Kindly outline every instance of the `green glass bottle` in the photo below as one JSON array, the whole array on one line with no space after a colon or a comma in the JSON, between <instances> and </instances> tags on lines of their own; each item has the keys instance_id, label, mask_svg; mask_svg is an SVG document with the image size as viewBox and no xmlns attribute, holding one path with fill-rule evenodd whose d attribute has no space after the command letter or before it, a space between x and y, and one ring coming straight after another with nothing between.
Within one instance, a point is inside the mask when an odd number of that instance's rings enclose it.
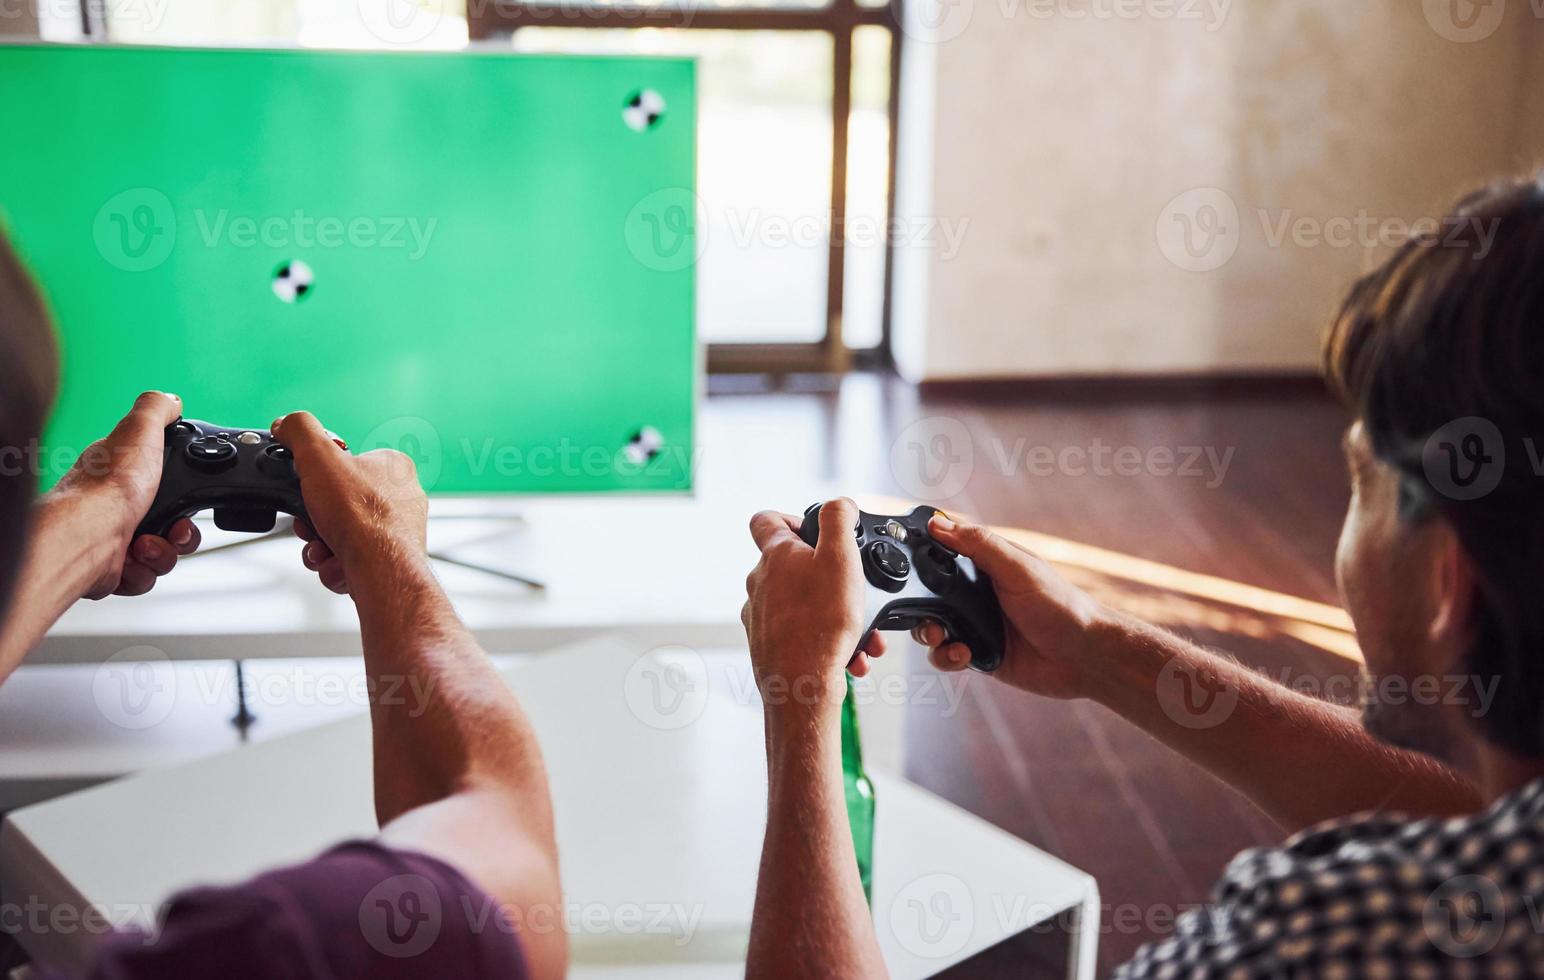
<instances>
[{"instance_id":1,"label":"green glass bottle","mask_svg":"<svg viewBox=\"0 0 1544 980\"><path fill-rule=\"evenodd\" d=\"M846 693L842 710L842 750L845 796L862 885L867 899L872 903L872 884L874 817L875 800L873 786L863 767L858 718L852 678L848 675Z\"/></svg>"}]
</instances>

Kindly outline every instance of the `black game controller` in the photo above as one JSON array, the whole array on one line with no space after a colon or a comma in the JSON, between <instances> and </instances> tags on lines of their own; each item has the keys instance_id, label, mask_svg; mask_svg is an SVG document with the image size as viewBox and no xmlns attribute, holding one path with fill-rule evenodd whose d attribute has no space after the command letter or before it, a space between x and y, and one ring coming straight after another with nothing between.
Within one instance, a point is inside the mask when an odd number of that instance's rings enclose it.
<instances>
[{"instance_id":1,"label":"black game controller","mask_svg":"<svg viewBox=\"0 0 1544 980\"><path fill-rule=\"evenodd\" d=\"M904 516L891 517L860 512L854 531L869 589L868 598L869 626L864 636L875 630L908 630L931 620L942 624L950 640L965 643L971 652L971 667L988 672L995 670L1004 658L1005 640L1002 611L988 578L968 559L945 547L931 536L928 525L937 509L923 505ZM818 540L820 503L807 508L798 534L812 547Z\"/></svg>"},{"instance_id":2,"label":"black game controller","mask_svg":"<svg viewBox=\"0 0 1544 980\"><path fill-rule=\"evenodd\" d=\"M224 530L242 532L269 532L275 527L277 511L305 519L306 514L291 453L266 430L219 426L197 420L179 419L166 429L163 472L155 500L135 533L164 536L177 521L204 510L213 509L215 525Z\"/></svg>"}]
</instances>

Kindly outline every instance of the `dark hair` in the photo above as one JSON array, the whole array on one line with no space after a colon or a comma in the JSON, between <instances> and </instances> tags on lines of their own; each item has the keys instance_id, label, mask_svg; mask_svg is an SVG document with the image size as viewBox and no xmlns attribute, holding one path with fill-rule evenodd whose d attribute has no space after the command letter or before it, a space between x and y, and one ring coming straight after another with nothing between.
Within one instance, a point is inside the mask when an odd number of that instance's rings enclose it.
<instances>
[{"instance_id":1,"label":"dark hair","mask_svg":"<svg viewBox=\"0 0 1544 980\"><path fill-rule=\"evenodd\" d=\"M1544 444L1544 177L1495 182L1463 198L1448 216L1411 237L1387 262L1354 284L1326 339L1325 358L1328 381L1362 424L1375 456L1400 470L1400 511L1410 521L1440 517L1451 525L1477 572L1476 635L1463 667L1485 681L1499 679L1494 703L1477 724L1488 739L1524 756L1544 756L1544 483L1535 471Z\"/></svg>"},{"instance_id":2,"label":"dark hair","mask_svg":"<svg viewBox=\"0 0 1544 980\"><path fill-rule=\"evenodd\" d=\"M31 461L31 450L40 437L55 393L58 365L54 336L40 295L4 236L0 232L0 620L6 612L24 552L30 524L31 505L37 490L38 473Z\"/></svg>"}]
</instances>

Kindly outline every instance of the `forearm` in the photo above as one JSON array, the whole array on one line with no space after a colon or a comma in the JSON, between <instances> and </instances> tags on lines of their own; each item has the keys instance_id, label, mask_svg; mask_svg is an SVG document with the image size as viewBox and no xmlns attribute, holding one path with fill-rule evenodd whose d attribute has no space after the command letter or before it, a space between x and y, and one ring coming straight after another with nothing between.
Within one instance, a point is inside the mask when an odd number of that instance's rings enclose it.
<instances>
[{"instance_id":1,"label":"forearm","mask_svg":"<svg viewBox=\"0 0 1544 980\"><path fill-rule=\"evenodd\" d=\"M359 612L366 668L371 688L377 813L382 825L409 810L469 789L505 794L523 822L545 839L551 839L551 811L544 768L535 735L520 705L455 612L421 555L399 554L387 547L365 568L350 569L350 590Z\"/></svg>"},{"instance_id":2,"label":"forearm","mask_svg":"<svg viewBox=\"0 0 1544 980\"><path fill-rule=\"evenodd\" d=\"M420 552L386 546L374 550L370 567L349 569L349 587L359 611L367 674L370 682L377 818L387 842L439 857L468 875L491 895L518 926L531 978L561 977L565 973L568 954L567 936L561 925L562 894L549 789L537 739L519 703L455 613Z\"/></svg>"},{"instance_id":3,"label":"forearm","mask_svg":"<svg viewBox=\"0 0 1544 980\"><path fill-rule=\"evenodd\" d=\"M1388 746L1366 733L1357 708L1332 704L1289 689L1242 666L1147 624L1125 618L1102 630L1094 642L1100 669L1091 696L1251 798L1285 829L1296 830L1325 819L1373 809L1402 810L1429 816L1474 812L1481 802L1473 787L1450 770L1427 757Z\"/></svg>"},{"instance_id":4,"label":"forearm","mask_svg":"<svg viewBox=\"0 0 1544 980\"><path fill-rule=\"evenodd\" d=\"M755 903L747 967L748 978L795 976L883 977L886 973L859 875L844 796L839 719L828 705L767 713L769 791L768 821Z\"/></svg>"},{"instance_id":5,"label":"forearm","mask_svg":"<svg viewBox=\"0 0 1544 980\"><path fill-rule=\"evenodd\" d=\"M85 513L93 505L85 499L54 493L40 498L33 508L27 551L17 578L16 589L0 630L0 682L9 676L66 610L81 597L91 582L93 572L114 549L122 549L122 542L95 532L98 527L111 525L116 516Z\"/></svg>"}]
</instances>

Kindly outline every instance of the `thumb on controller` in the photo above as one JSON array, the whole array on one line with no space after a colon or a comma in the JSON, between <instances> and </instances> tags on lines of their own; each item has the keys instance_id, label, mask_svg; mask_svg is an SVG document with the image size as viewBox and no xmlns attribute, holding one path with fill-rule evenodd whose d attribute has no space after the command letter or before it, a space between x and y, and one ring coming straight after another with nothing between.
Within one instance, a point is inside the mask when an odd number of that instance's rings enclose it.
<instances>
[{"instance_id":1,"label":"thumb on controller","mask_svg":"<svg viewBox=\"0 0 1544 980\"><path fill-rule=\"evenodd\" d=\"M929 530L940 543L968 558L990 578L1001 581L1022 573L1024 562L1032 556L986 526L956 521L940 511L930 520Z\"/></svg>"},{"instance_id":2,"label":"thumb on controller","mask_svg":"<svg viewBox=\"0 0 1544 980\"><path fill-rule=\"evenodd\" d=\"M856 503L848 497L840 497L827 502L822 507L819 514L819 536L816 547L817 555L836 561L844 561L856 555L856 546L852 530L857 522L859 513Z\"/></svg>"},{"instance_id":3,"label":"thumb on controller","mask_svg":"<svg viewBox=\"0 0 1544 980\"><path fill-rule=\"evenodd\" d=\"M345 444L325 428L315 416L305 411L297 411L276 419L271 427L271 431L275 438L293 454L297 474L304 480L308 472L333 465L337 458L336 449L346 449Z\"/></svg>"}]
</instances>

